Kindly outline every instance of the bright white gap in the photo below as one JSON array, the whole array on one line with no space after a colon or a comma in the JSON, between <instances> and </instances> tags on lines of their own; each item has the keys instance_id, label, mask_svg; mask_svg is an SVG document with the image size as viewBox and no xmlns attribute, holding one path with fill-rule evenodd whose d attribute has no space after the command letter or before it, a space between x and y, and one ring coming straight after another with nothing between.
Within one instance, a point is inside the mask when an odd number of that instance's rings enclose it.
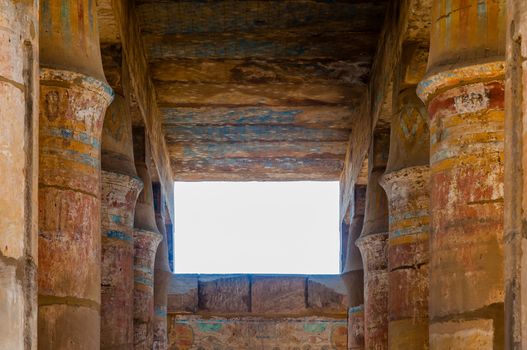
<instances>
[{"instance_id":1,"label":"bright white gap","mask_svg":"<svg viewBox=\"0 0 527 350\"><path fill-rule=\"evenodd\" d=\"M339 274L339 182L175 182L175 273L262 273L285 274Z\"/></svg>"}]
</instances>

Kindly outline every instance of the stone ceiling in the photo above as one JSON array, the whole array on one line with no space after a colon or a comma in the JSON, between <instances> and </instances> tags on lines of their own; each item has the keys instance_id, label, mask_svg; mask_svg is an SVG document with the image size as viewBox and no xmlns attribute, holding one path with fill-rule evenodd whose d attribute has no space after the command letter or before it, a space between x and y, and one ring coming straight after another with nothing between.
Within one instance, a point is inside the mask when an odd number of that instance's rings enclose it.
<instances>
[{"instance_id":1,"label":"stone ceiling","mask_svg":"<svg viewBox=\"0 0 527 350\"><path fill-rule=\"evenodd\" d=\"M204 1L136 0L136 8L165 131L175 180L186 181L221 180L338 180L343 167L354 110L365 89L383 21L386 2L378 0L318 1Z\"/></svg>"}]
</instances>

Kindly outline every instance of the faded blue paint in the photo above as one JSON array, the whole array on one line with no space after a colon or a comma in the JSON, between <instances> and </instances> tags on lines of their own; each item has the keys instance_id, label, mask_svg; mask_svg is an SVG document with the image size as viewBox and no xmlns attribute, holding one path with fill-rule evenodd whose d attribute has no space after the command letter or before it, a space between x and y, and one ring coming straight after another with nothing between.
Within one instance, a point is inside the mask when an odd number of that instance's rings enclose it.
<instances>
[{"instance_id":1,"label":"faded blue paint","mask_svg":"<svg viewBox=\"0 0 527 350\"><path fill-rule=\"evenodd\" d=\"M141 284L149 287L153 287L153 283L151 279L145 278L139 276L135 276L134 278L134 282L138 284Z\"/></svg>"},{"instance_id":2,"label":"faded blue paint","mask_svg":"<svg viewBox=\"0 0 527 350\"><path fill-rule=\"evenodd\" d=\"M219 332L222 328L222 324L218 322L213 322L215 323L209 322L199 322L197 323L198 329L202 332Z\"/></svg>"},{"instance_id":3,"label":"faded blue paint","mask_svg":"<svg viewBox=\"0 0 527 350\"><path fill-rule=\"evenodd\" d=\"M128 242L133 242L133 238L132 236L120 231L110 230L106 232L106 236L109 238L116 239Z\"/></svg>"},{"instance_id":4,"label":"faded blue paint","mask_svg":"<svg viewBox=\"0 0 527 350\"><path fill-rule=\"evenodd\" d=\"M150 276L153 276L153 273L152 268L146 266L138 265L134 265L134 270L136 270L146 274Z\"/></svg>"},{"instance_id":5,"label":"faded blue paint","mask_svg":"<svg viewBox=\"0 0 527 350\"><path fill-rule=\"evenodd\" d=\"M312 333L321 333L325 331L327 327L327 323L306 323L308 324L304 324L303 328L305 332Z\"/></svg>"},{"instance_id":6,"label":"faded blue paint","mask_svg":"<svg viewBox=\"0 0 527 350\"><path fill-rule=\"evenodd\" d=\"M165 118L169 123L174 122L178 124L190 124L194 125L205 124L210 124L209 119L225 121L225 124L235 125L242 124L292 124L296 122L296 117L305 112L301 109L283 110L276 110L269 108L248 107L250 108L242 108L231 110L219 109L211 111L192 111L175 108L162 108Z\"/></svg>"},{"instance_id":7,"label":"faded blue paint","mask_svg":"<svg viewBox=\"0 0 527 350\"><path fill-rule=\"evenodd\" d=\"M392 224L401 220L403 220L421 217L425 217L429 216L429 211L427 210L420 210L418 211L412 211L406 212L396 216L390 216L389 219L389 223Z\"/></svg>"},{"instance_id":8,"label":"faded blue paint","mask_svg":"<svg viewBox=\"0 0 527 350\"><path fill-rule=\"evenodd\" d=\"M363 312L364 311L364 307L363 305L359 305L359 306L350 307L349 310L349 312L350 314Z\"/></svg>"},{"instance_id":9,"label":"faded blue paint","mask_svg":"<svg viewBox=\"0 0 527 350\"><path fill-rule=\"evenodd\" d=\"M70 4L70 0L62 0L61 5L61 24L62 32L64 39L66 42L71 44L72 40L71 21L71 17L70 10L71 12Z\"/></svg>"},{"instance_id":10,"label":"faded blue paint","mask_svg":"<svg viewBox=\"0 0 527 350\"><path fill-rule=\"evenodd\" d=\"M46 31L50 32L52 27L52 15L50 10L49 1L41 1L41 16L40 20L42 24L42 26L45 30Z\"/></svg>"},{"instance_id":11,"label":"faded blue paint","mask_svg":"<svg viewBox=\"0 0 527 350\"><path fill-rule=\"evenodd\" d=\"M61 128L49 128L44 131L45 134L56 137L60 137L64 139L77 141L95 148L100 150L100 142L98 138L93 137L86 133L82 132L75 132L69 129Z\"/></svg>"},{"instance_id":12,"label":"faded blue paint","mask_svg":"<svg viewBox=\"0 0 527 350\"><path fill-rule=\"evenodd\" d=\"M477 10L478 18L478 32L482 33L486 33L487 31L487 16L488 18L486 0L478 0Z\"/></svg>"},{"instance_id":13,"label":"faded blue paint","mask_svg":"<svg viewBox=\"0 0 527 350\"><path fill-rule=\"evenodd\" d=\"M162 317L166 317L167 315L167 311L166 307L159 307L159 306L155 308L154 312L155 316Z\"/></svg>"},{"instance_id":14,"label":"faded blue paint","mask_svg":"<svg viewBox=\"0 0 527 350\"><path fill-rule=\"evenodd\" d=\"M122 224L123 222L123 220L121 216L119 215L111 214L110 217L110 219L113 223L118 224Z\"/></svg>"},{"instance_id":15,"label":"faded blue paint","mask_svg":"<svg viewBox=\"0 0 527 350\"><path fill-rule=\"evenodd\" d=\"M427 233L431 232L430 231L429 225L420 225L422 226L414 227L410 227L403 229L396 230L390 233L390 236L395 237L418 234Z\"/></svg>"},{"instance_id":16,"label":"faded blue paint","mask_svg":"<svg viewBox=\"0 0 527 350\"><path fill-rule=\"evenodd\" d=\"M73 162L78 163L92 167L98 169L100 168L100 161L98 157L96 158L92 157L88 154L79 152L74 150L69 150L67 149L45 147L41 150L51 155L55 155Z\"/></svg>"},{"instance_id":17,"label":"faded blue paint","mask_svg":"<svg viewBox=\"0 0 527 350\"><path fill-rule=\"evenodd\" d=\"M236 125L232 126L174 126L176 127L167 126L166 129L169 133L169 137L174 139L174 141L219 141L244 142L260 140L275 141L348 141L349 137L349 131L340 129L325 129L309 128L297 126L281 126L259 125Z\"/></svg>"},{"instance_id":18,"label":"faded blue paint","mask_svg":"<svg viewBox=\"0 0 527 350\"><path fill-rule=\"evenodd\" d=\"M328 172L333 171L341 171L343 167L343 160L329 159L307 159L289 158L258 159L250 158L241 158L211 159L205 158L198 160L194 160L183 162L184 166L189 166L196 170L209 170L212 168L219 170L231 171L234 169L253 169L256 167L261 166L274 171L299 171L306 167L321 168L325 168Z\"/></svg>"}]
</instances>

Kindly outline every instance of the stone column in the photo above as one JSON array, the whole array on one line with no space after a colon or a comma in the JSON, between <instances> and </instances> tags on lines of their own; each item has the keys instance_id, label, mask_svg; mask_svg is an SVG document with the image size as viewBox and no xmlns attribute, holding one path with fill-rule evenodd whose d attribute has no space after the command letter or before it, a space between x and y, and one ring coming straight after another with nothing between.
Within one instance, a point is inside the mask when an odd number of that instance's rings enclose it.
<instances>
[{"instance_id":1,"label":"stone column","mask_svg":"<svg viewBox=\"0 0 527 350\"><path fill-rule=\"evenodd\" d=\"M167 303L168 285L171 274L168 262L168 255L167 234L165 226L164 217L156 215L159 230L164 237L158 247L155 260L154 277L154 315L153 338L153 350L166 350L168 345L167 330Z\"/></svg>"},{"instance_id":2,"label":"stone column","mask_svg":"<svg viewBox=\"0 0 527 350\"><path fill-rule=\"evenodd\" d=\"M389 274L388 283L389 349L412 350L419 350L428 348L428 291L429 197L429 139L428 116L424 106L415 93L417 81L412 78L423 74L415 74L416 68L426 66L426 54L422 55L420 49L414 45L405 45L394 85L394 112L391 123L390 148L387 167L381 183L387 194L389 203L389 212L388 267ZM419 57L424 57L423 64L416 62Z\"/></svg>"},{"instance_id":3,"label":"stone column","mask_svg":"<svg viewBox=\"0 0 527 350\"><path fill-rule=\"evenodd\" d=\"M29 350L36 349L37 329L37 297L36 276L37 254L37 229L38 133L38 3L7 0L0 0L0 80L0 175L0 234L1 238L0 255L0 348L14 350Z\"/></svg>"},{"instance_id":4,"label":"stone column","mask_svg":"<svg viewBox=\"0 0 527 350\"><path fill-rule=\"evenodd\" d=\"M144 183L144 187L137 201L134 222L134 324L134 350L151 350L153 346L154 298L154 266L157 249L163 237L158 231L156 222L151 178L146 164L147 150L144 129L134 131L134 151L137 173Z\"/></svg>"},{"instance_id":5,"label":"stone column","mask_svg":"<svg viewBox=\"0 0 527 350\"><path fill-rule=\"evenodd\" d=\"M106 113L102 137L102 259L101 310L101 349L133 349L133 329L134 257L133 224L136 200L139 193L142 188L142 182L137 176L134 162L132 132L130 112L124 97L117 92L113 101Z\"/></svg>"},{"instance_id":6,"label":"stone column","mask_svg":"<svg viewBox=\"0 0 527 350\"><path fill-rule=\"evenodd\" d=\"M360 251L356 246L356 242L362 231L364 219L366 185L356 185L354 189L353 196L352 207L350 211L350 218L347 248L346 259L342 274L342 278L348 292L348 303L349 307L348 318L348 349L364 349L364 278L362 258Z\"/></svg>"},{"instance_id":7,"label":"stone column","mask_svg":"<svg viewBox=\"0 0 527 350\"><path fill-rule=\"evenodd\" d=\"M527 220L527 199L526 195L527 185L526 131L527 119L527 68L525 64L527 49L527 2L520 0L512 0L507 3L507 31L505 101L505 186L504 190L505 234L505 349L518 350L527 348L527 240L524 227Z\"/></svg>"},{"instance_id":8,"label":"stone column","mask_svg":"<svg viewBox=\"0 0 527 350\"><path fill-rule=\"evenodd\" d=\"M97 17L95 2L87 0L75 1L71 0L57 1L40 1L40 70L39 167L39 213L38 286L39 290L38 337L39 349L97 349L100 345L101 246L100 147L104 114L113 94L104 77L99 49Z\"/></svg>"},{"instance_id":9,"label":"stone column","mask_svg":"<svg viewBox=\"0 0 527 350\"><path fill-rule=\"evenodd\" d=\"M467 1L436 0L433 5L430 54L427 77L419 84L418 93L427 106L430 119L430 210L431 218L430 259L429 332L431 349L503 349L504 343L504 269L503 232L504 90L505 0L487 0Z\"/></svg>"},{"instance_id":10,"label":"stone column","mask_svg":"<svg viewBox=\"0 0 527 350\"><path fill-rule=\"evenodd\" d=\"M368 159L369 172L366 198L364 224L361 235L356 243L361 253L364 270L364 333L365 349L388 349L388 316L387 312L388 292L388 278L386 248L388 236L388 207L386 195L379 183L380 178L384 173L388 156L389 142L389 134L385 132L376 132L373 137Z\"/></svg>"}]
</instances>

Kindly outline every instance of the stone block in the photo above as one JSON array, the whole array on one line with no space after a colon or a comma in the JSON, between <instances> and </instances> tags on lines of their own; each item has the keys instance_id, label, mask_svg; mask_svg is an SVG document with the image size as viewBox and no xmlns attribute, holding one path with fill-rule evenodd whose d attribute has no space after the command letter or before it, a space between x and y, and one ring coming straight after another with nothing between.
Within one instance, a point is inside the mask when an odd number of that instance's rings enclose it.
<instances>
[{"instance_id":1,"label":"stone block","mask_svg":"<svg viewBox=\"0 0 527 350\"><path fill-rule=\"evenodd\" d=\"M198 283L199 284L198 291L199 298L198 305L200 311L220 314L227 313L245 313L250 311L250 279L248 275L210 275L206 276L200 276Z\"/></svg>"},{"instance_id":2,"label":"stone block","mask_svg":"<svg viewBox=\"0 0 527 350\"><path fill-rule=\"evenodd\" d=\"M347 303L347 291L340 275L321 275L317 276L309 276L307 280L307 304L309 309L319 313L341 314L346 315L348 306Z\"/></svg>"},{"instance_id":3,"label":"stone block","mask_svg":"<svg viewBox=\"0 0 527 350\"><path fill-rule=\"evenodd\" d=\"M430 325L430 350L448 349L453 350L478 350L493 349L493 342L494 328L492 319L479 319L459 322L450 322L438 323Z\"/></svg>"},{"instance_id":4,"label":"stone block","mask_svg":"<svg viewBox=\"0 0 527 350\"><path fill-rule=\"evenodd\" d=\"M167 307L167 313L193 313L197 311L198 307L198 277L195 275L171 275L168 286Z\"/></svg>"},{"instance_id":5,"label":"stone block","mask_svg":"<svg viewBox=\"0 0 527 350\"><path fill-rule=\"evenodd\" d=\"M301 314L307 312L306 301L306 278L299 276L254 276L252 286L252 305L251 309L253 313L260 314L267 314L290 315Z\"/></svg>"}]
</instances>

